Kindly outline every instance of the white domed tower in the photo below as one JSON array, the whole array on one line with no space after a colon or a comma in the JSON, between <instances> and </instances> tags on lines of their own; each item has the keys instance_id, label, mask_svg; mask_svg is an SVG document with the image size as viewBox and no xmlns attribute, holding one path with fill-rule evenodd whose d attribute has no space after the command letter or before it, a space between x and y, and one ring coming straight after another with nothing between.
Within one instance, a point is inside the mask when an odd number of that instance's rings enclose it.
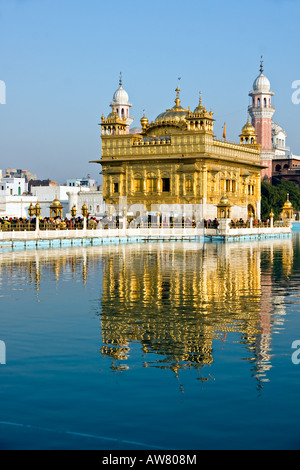
<instances>
[{"instance_id":1,"label":"white domed tower","mask_svg":"<svg viewBox=\"0 0 300 470\"><path fill-rule=\"evenodd\" d=\"M262 178L266 177L270 180L272 176L272 160L274 156L274 151L272 147L272 119L275 109L272 105L271 97L275 94L271 90L270 82L264 74L263 61L261 59L260 74L254 82L252 91L250 91L249 95L252 99L252 103L249 107L249 111L257 137L257 142L261 145L262 159L262 165L268 168L262 171Z\"/></svg>"},{"instance_id":2,"label":"white domed tower","mask_svg":"<svg viewBox=\"0 0 300 470\"><path fill-rule=\"evenodd\" d=\"M122 119L126 118L126 133L129 134L129 128L132 123L134 119L130 116L130 109L133 105L129 102L129 98L127 92L123 89L122 84L122 74L120 74L119 87L114 94L112 103L110 105L115 111L121 120Z\"/></svg>"}]
</instances>

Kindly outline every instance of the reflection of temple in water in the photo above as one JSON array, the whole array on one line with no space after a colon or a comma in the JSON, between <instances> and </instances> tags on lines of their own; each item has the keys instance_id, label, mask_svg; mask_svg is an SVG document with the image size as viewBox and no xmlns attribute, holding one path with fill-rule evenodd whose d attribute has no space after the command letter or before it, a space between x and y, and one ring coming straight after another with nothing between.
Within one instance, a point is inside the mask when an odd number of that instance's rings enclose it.
<instances>
[{"instance_id":1,"label":"reflection of temple in water","mask_svg":"<svg viewBox=\"0 0 300 470\"><path fill-rule=\"evenodd\" d=\"M277 299L274 310L274 297L272 293L272 253L278 249L283 254L282 265L283 272L287 273L292 269L292 240L281 240L266 243L232 244L207 244L201 249L195 244L171 245L149 245L138 250L140 255L136 256L136 247L120 248L117 253L104 258L104 277L101 318L103 341L102 353L114 359L113 368L123 368L130 356L130 344L136 342L141 343L145 356L145 366L153 366L169 368L177 372L182 368L193 367L199 369L213 362L213 342L219 340L225 341L230 333L248 350L248 359L253 362L253 373L261 381L266 380L266 372L271 368L271 336L276 322L279 324L284 314L282 307L284 294ZM266 273L261 268L262 257L269 260L270 268Z\"/></svg>"},{"instance_id":2,"label":"reflection of temple in water","mask_svg":"<svg viewBox=\"0 0 300 470\"><path fill-rule=\"evenodd\" d=\"M112 370L122 370L130 367L134 344L140 344L143 352L143 366L166 368L178 373L183 368L194 368L200 371L214 362L214 350L228 341L233 341L241 344L241 357L248 359L251 363L252 374L261 382L267 379L267 372L271 368L272 352L271 346L272 334L282 328L285 313L284 300L286 292L281 280L288 282L293 269L293 241L289 239L260 242L223 244L173 243L160 243L52 250L2 254L0 258L0 287L4 276L7 284L14 281L13 275L17 267L19 281L23 276L24 284L29 282L36 287L37 294L47 280L80 279L85 285L91 275L101 277L103 271L103 283L100 314L102 339L101 355L112 358ZM277 284L273 281L278 277L281 281Z\"/></svg>"}]
</instances>

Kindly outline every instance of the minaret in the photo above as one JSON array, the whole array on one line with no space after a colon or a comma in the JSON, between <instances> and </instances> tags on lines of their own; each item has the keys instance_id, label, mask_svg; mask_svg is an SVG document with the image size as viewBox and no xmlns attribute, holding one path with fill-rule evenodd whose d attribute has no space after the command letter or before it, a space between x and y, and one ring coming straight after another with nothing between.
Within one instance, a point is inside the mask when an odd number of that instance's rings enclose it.
<instances>
[{"instance_id":1,"label":"minaret","mask_svg":"<svg viewBox=\"0 0 300 470\"><path fill-rule=\"evenodd\" d=\"M260 74L254 82L252 91L250 91L249 95L252 99L252 103L248 108L257 137L257 143L261 145L262 159L262 165L268 167L264 170L262 170L262 178L266 177L270 182L272 177L272 160L275 154L272 145L272 119L275 109L272 105L271 97L275 94L270 89L270 83L268 79L264 74L263 60L261 58Z\"/></svg>"},{"instance_id":2,"label":"minaret","mask_svg":"<svg viewBox=\"0 0 300 470\"><path fill-rule=\"evenodd\" d=\"M120 74L119 85L119 87L114 94L112 103L109 105L116 110L115 111L120 119L126 119L126 123L127 127L126 129L126 133L129 134L129 129L134 119L130 116L130 109L133 105L129 102L129 98L127 92L123 89L122 84L122 74Z\"/></svg>"}]
</instances>

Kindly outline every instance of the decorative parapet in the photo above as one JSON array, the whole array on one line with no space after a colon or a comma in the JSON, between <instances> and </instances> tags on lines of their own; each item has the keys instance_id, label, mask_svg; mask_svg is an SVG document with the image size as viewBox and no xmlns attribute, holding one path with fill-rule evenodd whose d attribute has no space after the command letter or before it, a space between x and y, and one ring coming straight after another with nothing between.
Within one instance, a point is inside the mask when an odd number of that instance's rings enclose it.
<instances>
[{"instance_id":1,"label":"decorative parapet","mask_svg":"<svg viewBox=\"0 0 300 470\"><path fill-rule=\"evenodd\" d=\"M243 145L226 141L222 141L215 139L213 141L214 152L218 154L218 148L220 151L220 156L224 157L224 156L228 157L234 161L242 161L249 162L253 161L256 164L261 164L261 159L260 146L255 144Z\"/></svg>"},{"instance_id":2,"label":"decorative parapet","mask_svg":"<svg viewBox=\"0 0 300 470\"><path fill-rule=\"evenodd\" d=\"M167 137L159 138L153 137L153 138L133 139L132 145L134 146L138 146L157 145L171 145L171 137Z\"/></svg>"}]
</instances>

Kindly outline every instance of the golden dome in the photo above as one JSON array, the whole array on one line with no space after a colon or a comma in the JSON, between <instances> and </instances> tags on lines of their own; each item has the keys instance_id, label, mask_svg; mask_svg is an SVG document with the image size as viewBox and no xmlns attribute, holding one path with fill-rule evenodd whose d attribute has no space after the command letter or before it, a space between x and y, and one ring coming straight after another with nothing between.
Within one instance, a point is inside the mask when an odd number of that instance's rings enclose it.
<instances>
[{"instance_id":1,"label":"golden dome","mask_svg":"<svg viewBox=\"0 0 300 470\"><path fill-rule=\"evenodd\" d=\"M175 110L174 108L170 110L168 110L160 114L155 120L156 123L161 121L168 122L174 122L172 121L179 122L184 121L186 117L188 111L183 109L179 110L180 109Z\"/></svg>"},{"instance_id":2,"label":"golden dome","mask_svg":"<svg viewBox=\"0 0 300 470\"><path fill-rule=\"evenodd\" d=\"M205 106L202 105L202 94L200 91L199 102L199 103L197 107L195 108L194 113L196 115L207 115L207 111L205 107Z\"/></svg>"},{"instance_id":3,"label":"golden dome","mask_svg":"<svg viewBox=\"0 0 300 470\"><path fill-rule=\"evenodd\" d=\"M219 205L221 206L225 205L229 205L229 201L227 197L228 196L223 196L220 201Z\"/></svg>"},{"instance_id":4,"label":"golden dome","mask_svg":"<svg viewBox=\"0 0 300 470\"><path fill-rule=\"evenodd\" d=\"M143 129L145 129L147 126L149 122L145 115L145 111L143 115L143 116L140 121L141 124Z\"/></svg>"},{"instance_id":5,"label":"golden dome","mask_svg":"<svg viewBox=\"0 0 300 470\"><path fill-rule=\"evenodd\" d=\"M61 203L57 198L56 196L56 198L53 202L51 206L52 207L62 207Z\"/></svg>"},{"instance_id":6,"label":"golden dome","mask_svg":"<svg viewBox=\"0 0 300 470\"><path fill-rule=\"evenodd\" d=\"M256 131L254 127L251 123L249 117L249 112L248 114L248 118L246 123L242 129L242 133L240 135L240 144L257 144L257 136Z\"/></svg>"},{"instance_id":7,"label":"golden dome","mask_svg":"<svg viewBox=\"0 0 300 470\"><path fill-rule=\"evenodd\" d=\"M249 136L250 135L256 135L256 132L254 126L250 123L249 116L248 114L248 119L246 124L244 126L242 130L242 134L245 135Z\"/></svg>"},{"instance_id":8,"label":"golden dome","mask_svg":"<svg viewBox=\"0 0 300 470\"><path fill-rule=\"evenodd\" d=\"M287 194L287 200L284 205L283 208L284 209L291 208L292 206L292 204L289 199L289 194Z\"/></svg>"},{"instance_id":9,"label":"golden dome","mask_svg":"<svg viewBox=\"0 0 300 470\"><path fill-rule=\"evenodd\" d=\"M175 101L175 105L172 109L168 109L164 112L158 115L156 119L155 118L155 123L159 123L161 122L168 123L166 122L173 123L179 123L185 120L186 117L189 112L189 110L183 108L180 104L181 101L179 97L180 88L178 86L175 91L176 91L177 95Z\"/></svg>"}]
</instances>

